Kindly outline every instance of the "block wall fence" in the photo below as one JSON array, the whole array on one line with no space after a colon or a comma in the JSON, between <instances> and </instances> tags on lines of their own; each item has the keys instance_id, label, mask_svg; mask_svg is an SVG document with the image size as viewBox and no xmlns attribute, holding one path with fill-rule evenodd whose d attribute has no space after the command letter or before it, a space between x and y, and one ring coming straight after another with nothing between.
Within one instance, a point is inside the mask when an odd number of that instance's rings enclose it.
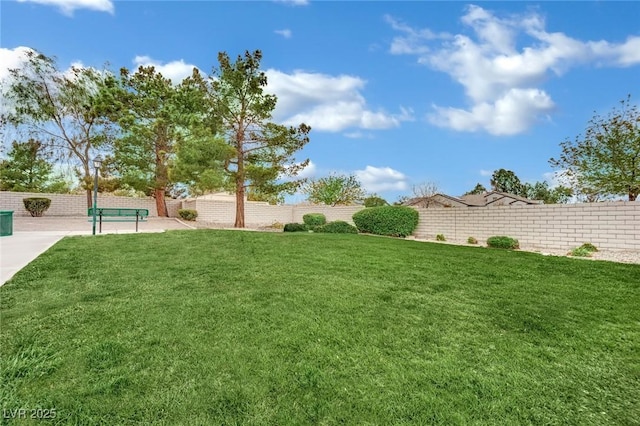
<instances>
[{"instance_id":1,"label":"block wall fence","mask_svg":"<svg viewBox=\"0 0 640 426\"><path fill-rule=\"evenodd\" d=\"M420 215L419 223L414 235L418 239L435 240L436 234L444 234L449 241L464 241L471 236L483 243L488 237L496 235L507 235L518 239L523 248L544 248L568 250L588 241L603 249L624 250L640 250L640 202L608 202L558 205L503 206L470 208L416 208ZM247 202L245 206L245 223L249 226L261 226L279 223L301 222L305 213L324 213L328 221L343 220L353 224L352 215L365 207L359 206L338 206L280 205L274 206L263 203ZM83 216L87 214L85 195L38 194L0 191L0 210L14 210L14 216L29 216L22 203L23 198L37 196L52 198L52 203L45 216ZM178 208L187 208L199 211L197 221L223 225L232 225L235 217L235 202L212 200L196 199L192 200L166 200L170 217L177 217ZM148 208L151 216L157 216L155 201L151 198L112 197L99 195L98 206L113 207Z\"/></svg>"},{"instance_id":2,"label":"block wall fence","mask_svg":"<svg viewBox=\"0 0 640 426\"><path fill-rule=\"evenodd\" d=\"M245 204L245 224L256 226L267 226L277 222L284 224L295 222L302 223L304 214L311 213L324 213L328 221L342 220L353 224L352 215L365 207L359 206L339 206L333 207L329 206L291 205L269 205L265 203L249 202ZM195 209L198 213L198 221L228 225L234 223L236 206L235 202L207 200L197 200L184 201L184 208Z\"/></svg>"},{"instance_id":3,"label":"block wall fence","mask_svg":"<svg viewBox=\"0 0 640 426\"><path fill-rule=\"evenodd\" d=\"M437 234L444 234L447 239L460 241L472 236L483 244L489 236L506 235L518 239L522 247L535 248L571 249L589 241L602 249L627 250L640 250L640 202L608 202L602 203L484 207L480 208L419 208L420 216L418 227L414 233L416 238L434 240Z\"/></svg>"},{"instance_id":4,"label":"block wall fence","mask_svg":"<svg viewBox=\"0 0 640 426\"><path fill-rule=\"evenodd\" d=\"M87 216L87 208L86 195L56 194L0 191L0 210L14 210L14 216L30 216L29 212L24 208L23 199L30 197L41 197L48 198L52 200L50 208L43 214L46 216ZM157 216L157 212L154 198L138 198L111 196L106 196L98 193L98 207L127 208L141 208L148 209L150 216ZM170 216L175 217L182 204L180 200L167 200L167 206Z\"/></svg>"}]
</instances>

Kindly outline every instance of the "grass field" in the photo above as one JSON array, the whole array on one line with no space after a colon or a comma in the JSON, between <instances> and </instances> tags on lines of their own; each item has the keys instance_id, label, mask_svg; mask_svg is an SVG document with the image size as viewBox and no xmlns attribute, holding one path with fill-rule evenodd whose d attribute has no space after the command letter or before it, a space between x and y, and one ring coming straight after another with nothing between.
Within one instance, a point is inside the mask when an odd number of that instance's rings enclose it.
<instances>
[{"instance_id":1,"label":"grass field","mask_svg":"<svg viewBox=\"0 0 640 426\"><path fill-rule=\"evenodd\" d=\"M0 288L1 326L1 394L4 423L41 423L37 420L9 420L11 409L55 409L53 424L282 425L329 424L560 424L565 425L638 424L640 405L640 266L356 235L292 234L199 230L155 234L65 238Z\"/></svg>"}]
</instances>

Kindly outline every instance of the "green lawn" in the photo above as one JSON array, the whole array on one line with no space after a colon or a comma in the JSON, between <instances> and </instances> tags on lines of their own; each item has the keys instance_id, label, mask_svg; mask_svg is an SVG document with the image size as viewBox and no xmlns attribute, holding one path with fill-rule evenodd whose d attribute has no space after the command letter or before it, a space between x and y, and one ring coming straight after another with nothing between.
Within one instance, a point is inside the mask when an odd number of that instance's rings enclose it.
<instances>
[{"instance_id":1,"label":"green lawn","mask_svg":"<svg viewBox=\"0 0 640 426\"><path fill-rule=\"evenodd\" d=\"M565 425L638 424L640 409L640 266L356 235L263 233L203 230L147 234L65 238L1 288L1 391L3 418L14 408L56 409L54 424L279 425L332 424L560 424Z\"/></svg>"}]
</instances>

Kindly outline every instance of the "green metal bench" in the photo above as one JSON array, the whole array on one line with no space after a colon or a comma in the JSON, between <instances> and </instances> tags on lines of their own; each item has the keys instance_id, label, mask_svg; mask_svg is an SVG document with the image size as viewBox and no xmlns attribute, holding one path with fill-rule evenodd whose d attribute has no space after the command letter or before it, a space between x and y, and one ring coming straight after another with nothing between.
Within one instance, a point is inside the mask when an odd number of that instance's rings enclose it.
<instances>
[{"instance_id":1,"label":"green metal bench","mask_svg":"<svg viewBox=\"0 0 640 426\"><path fill-rule=\"evenodd\" d=\"M136 232L138 232L138 222L145 222L145 218L149 216L149 209L127 208L102 208L98 207L96 210L96 218L99 218L99 225L100 223L99 232L101 233L103 221L108 222L131 222L135 221L136 225ZM94 211L93 208L88 208L88 216L93 218ZM89 219L91 222L93 219Z\"/></svg>"}]
</instances>

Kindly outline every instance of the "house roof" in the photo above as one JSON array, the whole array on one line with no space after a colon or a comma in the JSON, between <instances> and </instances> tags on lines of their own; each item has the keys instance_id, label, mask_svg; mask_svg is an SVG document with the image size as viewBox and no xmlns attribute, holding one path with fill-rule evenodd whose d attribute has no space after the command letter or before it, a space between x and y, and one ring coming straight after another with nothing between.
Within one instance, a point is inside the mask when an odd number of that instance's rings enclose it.
<instances>
[{"instance_id":1,"label":"house roof","mask_svg":"<svg viewBox=\"0 0 640 426\"><path fill-rule=\"evenodd\" d=\"M524 197L523 197L510 193L495 191L491 191L483 195L485 196L483 197L487 198L492 195L495 194L502 196L501 198L508 197L514 199L514 200L523 202L527 204L543 204L543 201L539 200L534 200ZM486 204L490 204L492 202L490 202Z\"/></svg>"},{"instance_id":2,"label":"house roof","mask_svg":"<svg viewBox=\"0 0 640 426\"><path fill-rule=\"evenodd\" d=\"M451 200L458 203L469 204L462 199L451 196L444 194L437 193L429 197L415 197L410 199L403 203L403 205L411 206L420 204L425 201L431 200L436 201L435 198L440 197Z\"/></svg>"},{"instance_id":3,"label":"house roof","mask_svg":"<svg viewBox=\"0 0 640 426\"><path fill-rule=\"evenodd\" d=\"M518 196L514 194L497 191L491 191L481 194L469 194L458 197L450 196L446 194L437 193L429 197L418 197L407 200L404 205L412 206L420 204L425 201L436 201L439 196L470 207L481 207L496 203L507 198L513 200L507 204L511 204L518 201L528 204L541 204L542 202Z\"/></svg>"},{"instance_id":4,"label":"house roof","mask_svg":"<svg viewBox=\"0 0 640 426\"><path fill-rule=\"evenodd\" d=\"M460 200L471 206L482 206L486 205L486 195L484 194L468 194L460 197Z\"/></svg>"}]
</instances>

